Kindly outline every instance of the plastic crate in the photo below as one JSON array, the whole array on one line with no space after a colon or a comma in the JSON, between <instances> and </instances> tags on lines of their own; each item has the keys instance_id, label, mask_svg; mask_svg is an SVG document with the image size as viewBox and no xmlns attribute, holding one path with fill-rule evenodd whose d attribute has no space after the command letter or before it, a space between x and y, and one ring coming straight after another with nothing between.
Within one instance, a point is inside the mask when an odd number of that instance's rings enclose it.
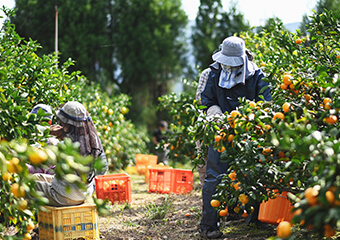
<instances>
[{"instance_id":1,"label":"plastic crate","mask_svg":"<svg viewBox=\"0 0 340 240\"><path fill-rule=\"evenodd\" d=\"M129 175L125 173L118 173L120 174L116 174L100 175L95 177L96 197L99 199L109 199L113 205L115 203L120 203L131 202L131 186L130 175Z\"/></svg>"},{"instance_id":2,"label":"plastic crate","mask_svg":"<svg viewBox=\"0 0 340 240\"><path fill-rule=\"evenodd\" d=\"M92 239L99 240L98 216L96 206L95 204L86 203L81 205L65 207L56 207L46 206L46 211L39 211L38 215L39 229L39 240L64 240L83 239L88 240Z\"/></svg>"},{"instance_id":3,"label":"plastic crate","mask_svg":"<svg viewBox=\"0 0 340 240\"><path fill-rule=\"evenodd\" d=\"M276 225L283 221L291 221L293 216L291 211L293 207L290 202L290 201L287 197L287 192L282 192L282 194L277 194L277 197L274 199L269 199L269 200L265 202L263 201L260 205L258 217L258 221L259 220L263 222L271 224Z\"/></svg>"},{"instance_id":4,"label":"plastic crate","mask_svg":"<svg viewBox=\"0 0 340 240\"><path fill-rule=\"evenodd\" d=\"M156 155L140 154L136 154L136 169L139 175L145 175L147 170L147 166L150 165L155 165L157 164L158 156Z\"/></svg>"},{"instance_id":5,"label":"plastic crate","mask_svg":"<svg viewBox=\"0 0 340 240\"><path fill-rule=\"evenodd\" d=\"M192 191L193 187L193 177L194 173L192 170L174 169L173 168L172 179L172 185L171 192L178 194L182 194L187 193Z\"/></svg>"},{"instance_id":6,"label":"plastic crate","mask_svg":"<svg viewBox=\"0 0 340 240\"><path fill-rule=\"evenodd\" d=\"M149 176L150 174L149 169L151 168L166 169L172 169L172 167L167 165L163 165L158 164L154 165L149 165L147 166L147 170L145 174L145 179L144 179L147 184L149 183Z\"/></svg>"},{"instance_id":7,"label":"plastic crate","mask_svg":"<svg viewBox=\"0 0 340 240\"><path fill-rule=\"evenodd\" d=\"M171 178L173 169L169 168L149 168L149 192L152 193L169 193L171 190L172 180Z\"/></svg>"}]
</instances>

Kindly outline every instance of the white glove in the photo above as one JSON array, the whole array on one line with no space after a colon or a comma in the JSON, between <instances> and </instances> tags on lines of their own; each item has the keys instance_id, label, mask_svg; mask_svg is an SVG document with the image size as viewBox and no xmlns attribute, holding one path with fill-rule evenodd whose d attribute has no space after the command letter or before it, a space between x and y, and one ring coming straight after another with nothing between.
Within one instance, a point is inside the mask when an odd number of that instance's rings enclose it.
<instances>
[{"instance_id":1,"label":"white glove","mask_svg":"<svg viewBox=\"0 0 340 240\"><path fill-rule=\"evenodd\" d=\"M222 122L225 117L225 116L222 112L221 108L217 105L214 105L210 107L207 111L207 117L208 121Z\"/></svg>"}]
</instances>

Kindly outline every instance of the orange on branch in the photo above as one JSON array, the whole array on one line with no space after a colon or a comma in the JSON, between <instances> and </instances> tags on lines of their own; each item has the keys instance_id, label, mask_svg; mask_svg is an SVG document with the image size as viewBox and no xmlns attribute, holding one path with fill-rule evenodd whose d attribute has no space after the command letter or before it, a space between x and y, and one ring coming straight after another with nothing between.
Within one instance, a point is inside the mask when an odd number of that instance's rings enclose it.
<instances>
[{"instance_id":1,"label":"orange on branch","mask_svg":"<svg viewBox=\"0 0 340 240\"><path fill-rule=\"evenodd\" d=\"M327 117L323 120L327 123L330 124L335 124L338 120L337 116L335 115L331 115Z\"/></svg>"},{"instance_id":2,"label":"orange on branch","mask_svg":"<svg viewBox=\"0 0 340 240\"><path fill-rule=\"evenodd\" d=\"M276 112L273 117L273 121L274 121L278 118L282 120L284 120L285 116L282 112Z\"/></svg>"},{"instance_id":3,"label":"orange on branch","mask_svg":"<svg viewBox=\"0 0 340 240\"><path fill-rule=\"evenodd\" d=\"M224 217L228 215L228 211L227 208L225 209L223 209L219 211L219 216L220 216Z\"/></svg>"},{"instance_id":4,"label":"orange on branch","mask_svg":"<svg viewBox=\"0 0 340 240\"><path fill-rule=\"evenodd\" d=\"M212 199L210 203L212 207L219 207L221 204L219 200L213 199Z\"/></svg>"},{"instance_id":5,"label":"orange on branch","mask_svg":"<svg viewBox=\"0 0 340 240\"><path fill-rule=\"evenodd\" d=\"M287 221L283 221L279 223L277 229L277 236L280 238L286 238L290 236L292 232L291 229L291 223Z\"/></svg>"},{"instance_id":6,"label":"orange on branch","mask_svg":"<svg viewBox=\"0 0 340 240\"><path fill-rule=\"evenodd\" d=\"M284 75L283 79L283 83L287 85L288 86L293 82L289 79L291 79L291 75L287 74L285 75Z\"/></svg>"},{"instance_id":7,"label":"orange on branch","mask_svg":"<svg viewBox=\"0 0 340 240\"><path fill-rule=\"evenodd\" d=\"M240 194L238 198L240 202L244 203L242 204L247 204L249 201L249 197L245 194L241 193L243 194Z\"/></svg>"},{"instance_id":8,"label":"orange on branch","mask_svg":"<svg viewBox=\"0 0 340 240\"><path fill-rule=\"evenodd\" d=\"M283 112L284 111L286 113L289 111L290 107L290 103L286 102L282 105Z\"/></svg>"}]
</instances>

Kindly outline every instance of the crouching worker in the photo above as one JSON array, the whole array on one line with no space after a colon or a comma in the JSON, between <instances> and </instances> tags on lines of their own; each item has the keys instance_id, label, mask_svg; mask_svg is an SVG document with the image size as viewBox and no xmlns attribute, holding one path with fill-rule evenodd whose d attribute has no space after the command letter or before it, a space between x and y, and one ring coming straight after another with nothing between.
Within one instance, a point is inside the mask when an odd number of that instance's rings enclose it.
<instances>
[{"instance_id":1,"label":"crouching worker","mask_svg":"<svg viewBox=\"0 0 340 240\"><path fill-rule=\"evenodd\" d=\"M41 174L34 174L37 178L37 189L35 190L42 192L44 197L48 198L50 206L67 206L83 204L87 197L91 197L93 195L95 188L94 179L96 175L102 175L106 173L108 169L107 159L93 122L87 110L81 103L74 101L68 101L63 107L56 111L56 115L60 123L60 125L51 126L51 134L57 136L61 139L68 138L75 142L79 143L80 154L84 156L92 155L94 160L89 166L90 168L86 181L86 190L79 189L78 187L69 183L63 179L58 179L53 176L55 175ZM99 166L101 167L99 171L94 167L95 163L99 158Z\"/></svg>"}]
</instances>

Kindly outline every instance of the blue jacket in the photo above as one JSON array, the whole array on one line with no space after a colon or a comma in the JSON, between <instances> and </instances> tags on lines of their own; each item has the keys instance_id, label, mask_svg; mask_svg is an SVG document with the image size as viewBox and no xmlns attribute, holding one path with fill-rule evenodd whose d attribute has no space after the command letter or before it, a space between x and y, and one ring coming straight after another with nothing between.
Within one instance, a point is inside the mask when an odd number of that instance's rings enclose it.
<instances>
[{"instance_id":1,"label":"blue jacket","mask_svg":"<svg viewBox=\"0 0 340 240\"><path fill-rule=\"evenodd\" d=\"M211 66L211 71L208 78L206 86L201 95L202 105L207 106L206 111L210 107L214 105L219 105L223 113L227 112L229 113L234 110L240 105L239 98L244 97L249 100L256 102L262 100L258 95L262 95L267 102L271 100L270 90L268 87L264 92L260 93L262 88L269 85L268 83L261 80L264 76L264 74L261 69L255 70L255 74L250 78L246 79L245 84L239 84L235 86L230 89L222 88L218 86L221 70L221 66L217 69Z\"/></svg>"}]
</instances>

